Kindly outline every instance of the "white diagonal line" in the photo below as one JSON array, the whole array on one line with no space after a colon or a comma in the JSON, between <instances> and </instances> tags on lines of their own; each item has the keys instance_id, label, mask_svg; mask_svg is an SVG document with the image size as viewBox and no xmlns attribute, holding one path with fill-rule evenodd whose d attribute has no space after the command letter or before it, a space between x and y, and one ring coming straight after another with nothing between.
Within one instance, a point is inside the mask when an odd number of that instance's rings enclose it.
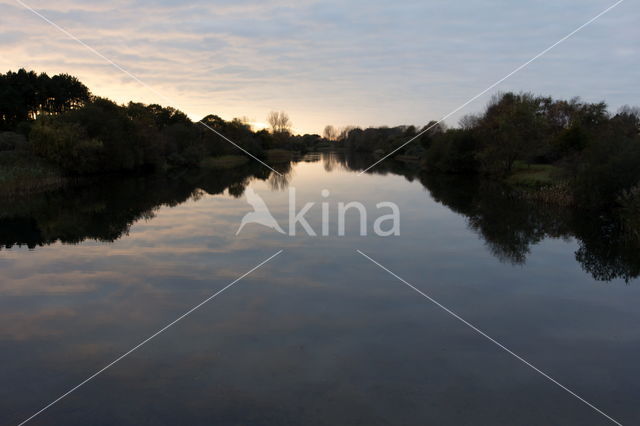
<instances>
[{"instance_id":1,"label":"white diagonal line","mask_svg":"<svg viewBox=\"0 0 640 426\"><path fill-rule=\"evenodd\" d=\"M216 130L205 123L201 119L198 123L202 125L236 147L241 150L254 159L277 174L277 175L282 176L282 174L252 154L241 147L225 136Z\"/></svg>"},{"instance_id":2,"label":"white diagonal line","mask_svg":"<svg viewBox=\"0 0 640 426\"><path fill-rule=\"evenodd\" d=\"M622 424L608 415L604 412L547 374L487 334L430 296L417 288L378 262L359 250L355 250L360 254L367 259L412 289L452 316L509 354L573 396L618 426L622 426Z\"/></svg>"},{"instance_id":3,"label":"white diagonal line","mask_svg":"<svg viewBox=\"0 0 640 426\"><path fill-rule=\"evenodd\" d=\"M280 250L253 268L236 279L183 314L129 350L104 367L93 374L86 379L63 394L22 422L17 426L22 426L64 398L114 365L168 329L177 323L229 288L283 252L283 250Z\"/></svg>"},{"instance_id":4,"label":"white diagonal line","mask_svg":"<svg viewBox=\"0 0 640 426\"><path fill-rule=\"evenodd\" d=\"M146 88L162 98L170 105L178 105L172 99L161 93L141 80L136 76L101 53L68 31L38 12L21 0L16 0L17 3L69 37L80 44L100 58L104 60ZM197 123L202 125L237 148L277 174L280 175L282 174L276 170L216 130L201 120Z\"/></svg>"},{"instance_id":5,"label":"white diagonal line","mask_svg":"<svg viewBox=\"0 0 640 426\"><path fill-rule=\"evenodd\" d=\"M547 53L554 48L571 37L584 28L592 23L624 1L620 0L610 6L571 32L524 63L519 66L509 73L450 112L406 142L383 157L359 173L358 176L363 174L419 137L468 105L524 68Z\"/></svg>"}]
</instances>

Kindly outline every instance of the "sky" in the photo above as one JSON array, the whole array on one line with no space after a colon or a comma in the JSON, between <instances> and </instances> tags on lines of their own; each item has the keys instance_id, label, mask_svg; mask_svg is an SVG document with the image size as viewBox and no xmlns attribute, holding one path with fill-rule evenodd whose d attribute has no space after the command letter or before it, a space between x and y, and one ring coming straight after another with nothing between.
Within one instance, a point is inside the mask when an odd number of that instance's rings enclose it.
<instances>
[{"instance_id":1,"label":"sky","mask_svg":"<svg viewBox=\"0 0 640 426\"><path fill-rule=\"evenodd\" d=\"M0 0L0 72L25 68L50 74L67 73L77 76L95 94L126 104L129 100L175 106L197 120L212 112L226 119L245 116L259 127L271 110L287 111L297 133L321 133L325 125L343 126L422 125L442 117L613 4L615 0L540 0L536 1L490 0L351 1L273 0L135 0L129 1L21 0L145 83L138 82L23 7L17 0ZM640 2L627 0L521 71L446 120L453 127L462 115L481 111L493 94L502 91L526 91L558 98L580 97L586 101L606 101L613 112L623 105L640 105Z\"/></svg>"}]
</instances>

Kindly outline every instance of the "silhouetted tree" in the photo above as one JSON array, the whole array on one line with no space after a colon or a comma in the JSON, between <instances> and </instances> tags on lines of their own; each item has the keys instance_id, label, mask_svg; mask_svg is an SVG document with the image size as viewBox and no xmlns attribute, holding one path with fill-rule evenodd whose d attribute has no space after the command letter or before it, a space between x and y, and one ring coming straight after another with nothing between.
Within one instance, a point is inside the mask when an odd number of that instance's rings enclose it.
<instances>
[{"instance_id":1,"label":"silhouetted tree","mask_svg":"<svg viewBox=\"0 0 640 426\"><path fill-rule=\"evenodd\" d=\"M61 74L50 77L44 73L38 75L33 71L28 71L21 69L16 72L9 71L5 74L0 74L0 127L4 129L15 129L18 124L25 121L35 119L39 113L61 113L84 105L90 98L89 90L76 78L66 74Z\"/></svg>"},{"instance_id":2,"label":"silhouetted tree","mask_svg":"<svg viewBox=\"0 0 640 426\"><path fill-rule=\"evenodd\" d=\"M334 126L331 125L327 125L324 129L323 133L323 137L327 140L331 141L335 141L338 137L338 133Z\"/></svg>"},{"instance_id":3,"label":"silhouetted tree","mask_svg":"<svg viewBox=\"0 0 640 426\"><path fill-rule=\"evenodd\" d=\"M273 111L268 114L267 121L270 124L273 134L289 134L291 130L292 126L291 120L286 112L282 111L278 112L277 111Z\"/></svg>"}]
</instances>

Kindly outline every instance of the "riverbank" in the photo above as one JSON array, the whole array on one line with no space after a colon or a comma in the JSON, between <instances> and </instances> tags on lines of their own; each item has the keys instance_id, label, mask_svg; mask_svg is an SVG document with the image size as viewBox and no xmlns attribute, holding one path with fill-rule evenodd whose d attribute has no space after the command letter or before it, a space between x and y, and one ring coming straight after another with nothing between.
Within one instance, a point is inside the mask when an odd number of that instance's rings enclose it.
<instances>
[{"instance_id":1,"label":"riverbank","mask_svg":"<svg viewBox=\"0 0 640 426\"><path fill-rule=\"evenodd\" d=\"M163 166L153 170L135 172L90 174L81 176L67 174L60 168L34 155L29 150L25 150L0 151L0 198L25 197L36 194L62 189L66 187L80 185L87 183L99 178L115 178L133 175L154 175L171 177L189 174L209 174L213 172L221 177L225 175L234 176L239 171L252 166L255 160L245 155L232 155L210 156L204 158L195 166L171 167ZM293 151L281 149L265 150L265 162L275 167L284 168L301 155Z\"/></svg>"},{"instance_id":2,"label":"riverbank","mask_svg":"<svg viewBox=\"0 0 640 426\"><path fill-rule=\"evenodd\" d=\"M514 166L513 171L503 179L504 183L513 189L514 193L518 196L524 199L545 204L550 204L567 207L571 206L575 204L575 199L572 195L569 182L562 175L562 170L556 166L545 164L529 164L518 162Z\"/></svg>"},{"instance_id":3,"label":"riverbank","mask_svg":"<svg viewBox=\"0 0 640 426\"><path fill-rule=\"evenodd\" d=\"M277 174L255 161L229 169L185 168L147 174L115 174L87 177L54 190L31 193L0 200L0 247L26 246L31 248L62 242L75 244L86 239L113 241L126 235L134 223L152 218L156 211L164 206L176 206L188 200L199 200L208 194L240 199L249 185L259 189L260 195L273 191L281 191L294 184L297 174L341 177L336 192L365 167L371 164L370 158L351 157L342 153L314 153L297 158L286 164L271 164L281 174ZM523 263L532 247L544 238L564 239L574 237L581 241L580 260L586 270L599 280L607 280L616 277L629 281L640 274L637 252L640 245L640 225L637 214L640 189L629 192L626 199L635 200L637 204L626 209L591 212L550 199L554 186L533 189L511 186L498 179L488 179L478 176L426 173L415 165L407 165L393 160L384 162L363 176L364 182L357 191L359 201L367 194L378 194L380 182L386 177L401 176L405 179L387 179L388 182L419 182L432 199L465 218L467 227L480 235L500 261L511 263ZM411 205L420 202L420 197L397 192L393 199L404 199ZM233 159L227 158L223 161L230 164ZM310 164L323 162L316 166Z\"/></svg>"},{"instance_id":4,"label":"riverbank","mask_svg":"<svg viewBox=\"0 0 640 426\"><path fill-rule=\"evenodd\" d=\"M62 170L26 152L18 151L5 151L0 153L0 196L14 196L25 195L58 189L68 184L71 180L63 174Z\"/></svg>"}]
</instances>

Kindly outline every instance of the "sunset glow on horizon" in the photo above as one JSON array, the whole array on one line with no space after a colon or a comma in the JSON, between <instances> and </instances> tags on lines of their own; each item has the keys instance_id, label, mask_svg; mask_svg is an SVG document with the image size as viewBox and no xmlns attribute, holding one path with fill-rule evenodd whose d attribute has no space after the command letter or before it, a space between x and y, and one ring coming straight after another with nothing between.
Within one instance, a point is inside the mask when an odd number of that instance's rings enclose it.
<instances>
[{"instance_id":1,"label":"sunset glow on horizon","mask_svg":"<svg viewBox=\"0 0 640 426\"><path fill-rule=\"evenodd\" d=\"M368 126L412 124L421 126L444 115L606 7L610 2L599 0L562 2L544 1L528 5L502 1L471 1L462 9L447 1L423 2L410 1L398 6L382 2L366 2L366 13L360 2L226 1L115 1L93 4L70 0L53 3L37 0L29 0L25 3L140 79L154 90L146 88L13 0L0 0L1 72L22 68L50 74L67 73L78 77L95 95L107 97L121 104L131 101L167 105L169 98L195 121L211 113L228 120L237 117L248 117L258 131L272 109L289 113L296 133L321 133L326 124ZM501 91L527 91L564 98L579 96L588 101L606 101L612 111L625 104L635 104L639 96L635 73L638 66L638 27L635 22L640 6L627 2L446 121L454 126L461 116L481 110L492 94Z\"/></svg>"}]
</instances>

